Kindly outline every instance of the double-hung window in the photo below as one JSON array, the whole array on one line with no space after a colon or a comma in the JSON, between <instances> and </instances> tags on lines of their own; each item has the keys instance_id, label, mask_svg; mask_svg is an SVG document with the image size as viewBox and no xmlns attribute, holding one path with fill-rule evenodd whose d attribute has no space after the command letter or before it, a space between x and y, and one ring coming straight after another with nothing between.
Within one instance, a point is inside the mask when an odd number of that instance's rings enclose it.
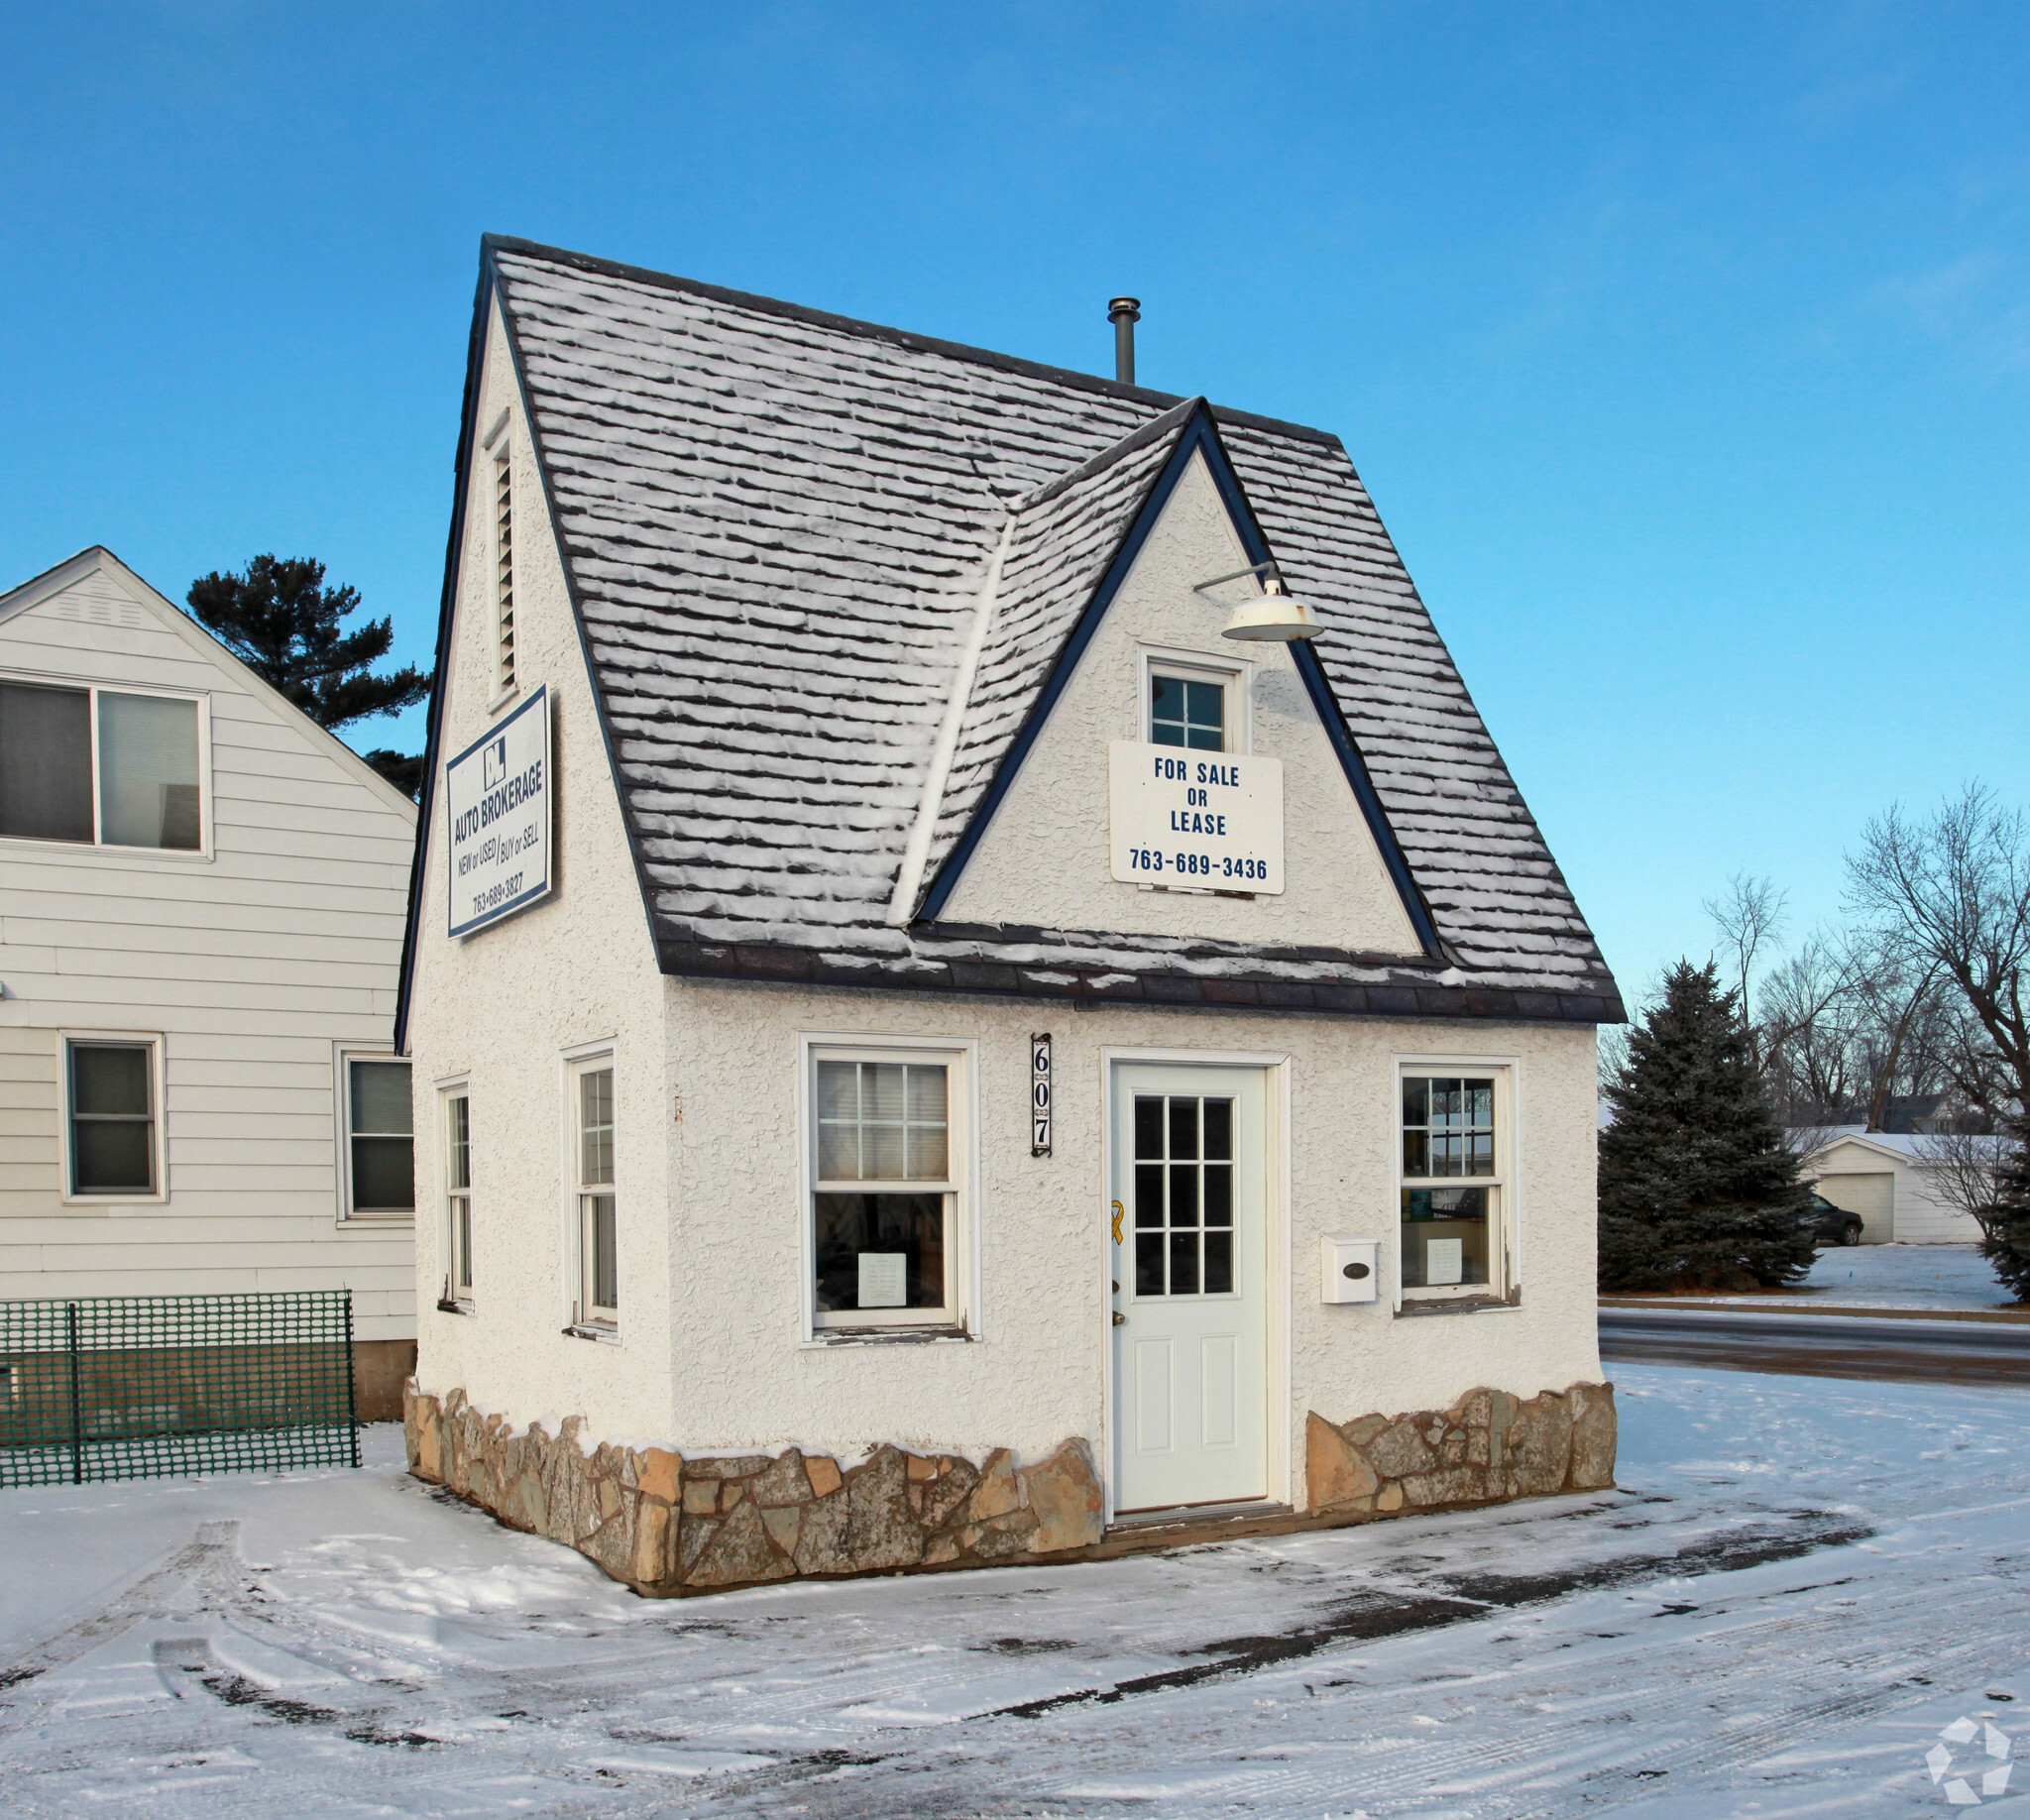
<instances>
[{"instance_id":1,"label":"double-hung window","mask_svg":"<svg viewBox=\"0 0 2030 1820\"><path fill-rule=\"evenodd\" d=\"M444 1187L445 1301L455 1309L469 1308L473 1293L472 1176L469 1091L462 1085L441 1093L442 1180Z\"/></svg>"},{"instance_id":2,"label":"double-hung window","mask_svg":"<svg viewBox=\"0 0 2030 1820\"><path fill-rule=\"evenodd\" d=\"M1498 1069L1406 1069L1401 1076L1401 1282L1406 1298L1485 1297L1505 1293L1505 1192L1507 1188L1506 1072Z\"/></svg>"},{"instance_id":3,"label":"double-hung window","mask_svg":"<svg viewBox=\"0 0 2030 1820\"><path fill-rule=\"evenodd\" d=\"M810 1216L814 1324L819 1328L962 1327L959 1205L963 1190L962 1054L933 1051L880 1051L838 1048L813 1050L813 1194Z\"/></svg>"},{"instance_id":4,"label":"double-hung window","mask_svg":"<svg viewBox=\"0 0 2030 1820\"><path fill-rule=\"evenodd\" d=\"M199 853L204 847L203 760L204 715L198 698L92 687L0 681L0 837L177 852Z\"/></svg>"},{"instance_id":5,"label":"double-hung window","mask_svg":"<svg viewBox=\"0 0 2030 1820\"><path fill-rule=\"evenodd\" d=\"M162 1161L160 1138L160 1044L154 1038L64 1038L66 1152L66 1191L69 1198L155 1198L161 1196Z\"/></svg>"},{"instance_id":6,"label":"double-hung window","mask_svg":"<svg viewBox=\"0 0 2030 1820\"><path fill-rule=\"evenodd\" d=\"M576 1324L601 1328L612 1328L619 1323L619 1265L616 1173L614 1068L610 1055L578 1064L572 1071L573 1145L579 1287L577 1295Z\"/></svg>"},{"instance_id":7,"label":"double-hung window","mask_svg":"<svg viewBox=\"0 0 2030 1820\"><path fill-rule=\"evenodd\" d=\"M393 1057L346 1054L342 1056L342 1107L344 1123L344 1216L351 1218L412 1218L415 1204L410 1064Z\"/></svg>"}]
</instances>

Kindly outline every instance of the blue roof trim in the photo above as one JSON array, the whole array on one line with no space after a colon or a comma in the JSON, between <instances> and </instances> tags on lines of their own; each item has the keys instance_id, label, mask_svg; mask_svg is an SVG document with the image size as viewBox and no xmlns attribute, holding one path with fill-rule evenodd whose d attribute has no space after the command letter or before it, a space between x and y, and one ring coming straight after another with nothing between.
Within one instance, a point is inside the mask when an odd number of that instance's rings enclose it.
<instances>
[{"instance_id":1,"label":"blue roof trim","mask_svg":"<svg viewBox=\"0 0 2030 1820\"><path fill-rule=\"evenodd\" d=\"M1449 961L1428 906L1411 873L1317 653L1308 640L1296 640L1291 647L1296 666L1334 749L1424 954L1434 960ZM1238 477L1212 423L1208 467L1252 562L1275 561Z\"/></svg>"},{"instance_id":2,"label":"blue roof trim","mask_svg":"<svg viewBox=\"0 0 2030 1820\"><path fill-rule=\"evenodd\" d=\"M1275 560L1222 442L1208 402L1199 398L1106 572L1062 649L1051 673L963 834L940 867L912 920L933 922L941 914L1142 548L1194 454L1201 453L1251 562ZM1319 660L1306 641L1293 644L1294 659L1424 954L1434 961L1447 959L1428 907L1414 881Z\"/></svg>"}]
</instances>

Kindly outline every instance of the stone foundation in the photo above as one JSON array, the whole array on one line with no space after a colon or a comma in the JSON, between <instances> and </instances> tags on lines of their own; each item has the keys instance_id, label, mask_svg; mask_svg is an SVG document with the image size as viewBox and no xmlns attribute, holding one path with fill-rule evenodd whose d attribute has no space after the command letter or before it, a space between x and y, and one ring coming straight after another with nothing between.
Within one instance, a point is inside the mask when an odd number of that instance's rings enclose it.
<instances>
[{"instance_id":1,"label":"stone foundation","mask_svg":"<svg viewBox=\"0 0 2030 1820\"><path fill-rule=\"evenodd\" d=\"M568 1544L642 1593L669 1597L783 1579L1049 1559L1098 1542L1102 1532L1100 1483L1084 1441L1071 1438L1034 1466L1018 1467L1007 1449L994 1450L980 1466L954 1454L917 1454L884 1444L854 1467L798 1451L704 1457L603 1444L589 1455L579 1445L582 1418L567 1418L555 1438L538 1427L516 1434L500 1416L482 1417L457 1389L440 1399L409 1388L404 1408L410 1471L480 1505L507 1525Z\"/></svg>"},{"instance_id":2,"label":"stone foundation","mask_svg":"<svg viewBox=\"0 0 2030 1820\"><path fill-rule=\"evenodd\" d=\"M1546 1392L1525 1401L1500 1390L1474 1389L1446 1411L1365 1416L1339 1425L1312 1413L1307 1418L1306 1460L1308 1507L1313 1514L1386 1515L1613 1487L1618 1423L1611 1385L1574 1384L1562 1393Z\"/></svg>"},{"instance_id":3,"label":"stone foundation","mask_svg":"<svg viewBox=\"0 0 2030 1820\"><path fill-rule=\"evenodd\" d=\"M996 1449L980 1465L956 1454L920 1454L883 1444L854 1466L799 1451L704 1456L603 1443L589 1454L580 1446L583 1419L567 1418L555 1437L539 1427L515 1433L501 1416L482 1416L457 1389L440 1398L408 1387L404 1406L409 1471L475 1503L508 1526L566 1543L644 1595L683 1596L790 1578L1051 1562L1178 1544L1178 1525L1104 1536L1100 1479L1085 1441L1073 1437L1031 1467ZM1250 1530L1331 1527L1403 1513L1612 1487L1617 1434L1612 1386L1581 1384L1523 1401L1501 1391L1475 1389L1447 1411L1364 1417L1336 1426L1311 1413L1306 1429L1307 1516L1258 1511Z\"/></svg>"}]
</instances>

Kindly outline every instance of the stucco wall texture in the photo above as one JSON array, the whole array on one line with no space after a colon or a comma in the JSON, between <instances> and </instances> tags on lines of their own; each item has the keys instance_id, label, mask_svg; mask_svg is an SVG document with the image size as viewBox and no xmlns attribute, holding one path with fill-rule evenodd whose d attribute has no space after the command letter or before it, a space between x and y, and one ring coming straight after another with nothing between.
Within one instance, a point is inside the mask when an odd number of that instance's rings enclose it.
<instances>
[{"instance_id":1,"label":"stucco wall texture","mask_svg":"<svg viewBox=\"0 0 2030 1820\"><path fill-rule=\"evenodd\" d=\"M1279 1058L1288 1094L1288 1192L1271 1190L1271 1498L1302 1503L1304 1419L1443 1408L1477 1385L1528 1396L1600 1378L1594 1321L1594 1036L1590 1028L1424 1022L1019 1001L671 979L658 971L499 324L491 328L478 418L484 431L508 407L517 489L517 624L524 688L547 682L553 698L557 887L551 899L458 945L446 940L443 829L430 828L408 1042L416 1064L419 1207L419 1388L523 1422L582 1415L586 1436L700 1450L801 1447L850 1460L876 1441L980 1454L1003 1445L1030 1461L1075 1435L1108 1460L1109 1193L1102 1159L1103 1049ZM1135 640L1215 650L1221 608L1175 605L1189 583L1239 564L1215 497L1199 476L1145 553L1162 586L1134 583L1067 701L1063 757L1040 751L951 914L1227 936L1274 916L1287 940L1414 951L1366 828L1281 650L1256 655L1256 746L1286 757L1292 892L1254 902L1146 893L1105 880L1105 739L1138 737ZM981 1191L962 1214L978 1262L970 1337L930 1343L814 1343L804 1326L798 1042L805 1035L977 1042L972 1101ZM1397 1066L1408 1055L1512 1066L1514 1307L1415 1317L1395 1312ZM615 1342L566 1335L575 1280L574 1212L567 1190L566 1052L611 1038L615 1060L621 1320ZM493 676L490 517L469 510L447 682L443 749L458 752L498 717ZM444 1278L439 1083L470 1079L476 1277L471 1314L436 1309ZM1338 1231L1385 1240L1377 1302L1328 1308L1319 1300L1319 1240ZM1054 1033L1057 1085L1055 1155L1030 1155L1029 1037ZM1093 848L1048 881L1035 877L1016 835L1067 846L1066 815Z\"/></svg>"},{"instance_id":2,"label":"stucco wall texture","mask_svg":"<svg viewBox=\"0 0 2030 1820\"><path fill-rule=\"evenodd\" d=\"M416 1093L418 1379L429 1390L464 1386L476 1404L522 1419L597 1412L600 1434L665 1435L671 1417L669 1303L671 1222L663 1215L673 1123L666 1076L665 983L657 967L554 539L498 314L489 327L477 418L483 436L506 408L513 483L517 667L523 693L547 684L552 713L553 889L551 897L460 943L447 940L446 835L439 816L428 827L408 1035ZM565 1335L576 1291L575 1208L567 1190L566 1051L611 1041L623 1176L618 1210L624 1323L619 1344ZM490 451L476 451L446 672L442 749L459 753L513 704L497 702ZM439 1311L446 1274L441 1086L450 1078L469 1078L475 1253L474 1314Z\"/></svg>"}]
</instances>

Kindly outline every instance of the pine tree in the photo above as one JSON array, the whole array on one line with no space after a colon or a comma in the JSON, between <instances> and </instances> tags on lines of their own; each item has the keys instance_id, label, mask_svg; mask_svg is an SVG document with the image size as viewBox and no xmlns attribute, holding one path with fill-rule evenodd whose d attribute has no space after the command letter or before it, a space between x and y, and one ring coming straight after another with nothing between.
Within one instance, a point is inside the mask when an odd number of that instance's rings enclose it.
<instances>
[{"instance_id":1,"label":"pine tree","mask_svg":"<svg viewBox=\"0 0 2030 1820\"><path fill-rule=\"evenodd\" d=\"M279 559L271 553L254 556L244 574L213 572L193 581L186 598L195 618L255 671L321 726L333 732L364 718L397 713L427 696L430 679L411 665L376 676L371 667L388 653L393 641L392 620L369 621L348 632L339 624L359 607L359 594L353 587L324 588L325 565L312 559ZM367 755L369 763L413 797L420 783L420 757L381 749Z\"/></svg>"},{"instance_id":2,"label":"pine tree","mask_svg":"<svg viewBox=\"0 0 2030 1820\"><path fill-rule=\"evenodd\" d=\"M1630 1035L1627 1063L1606 1092L1617 1114L1599 1142L1599 1256L1601 1288L1610 1290L1734 1291L1793 1284L1810 1267L1816 1249L1806 1214L1811 1190L1799 1177L1799 1159L1786 1147L1764 1084L1753 1066L1733 993L1719 989L1716 967L1697 967L1683 961L1666 977L1664 998Z\"/></svg>"},{"instance_id":3,"label":"pine tree","mask_svg":"<svg viewBox=\"0 0 2030 1820\"><path fill-rule=\"evenodd\" d=\"M2010 1157L1999 1173L1996 1203L1984 1220L1981 1252L1999 1279L2019 1303L2030 1303L2030 1118L2020 1117L2010 1122L2006 1135L2014 1141Z\"/></svg>"}]
</instances>

